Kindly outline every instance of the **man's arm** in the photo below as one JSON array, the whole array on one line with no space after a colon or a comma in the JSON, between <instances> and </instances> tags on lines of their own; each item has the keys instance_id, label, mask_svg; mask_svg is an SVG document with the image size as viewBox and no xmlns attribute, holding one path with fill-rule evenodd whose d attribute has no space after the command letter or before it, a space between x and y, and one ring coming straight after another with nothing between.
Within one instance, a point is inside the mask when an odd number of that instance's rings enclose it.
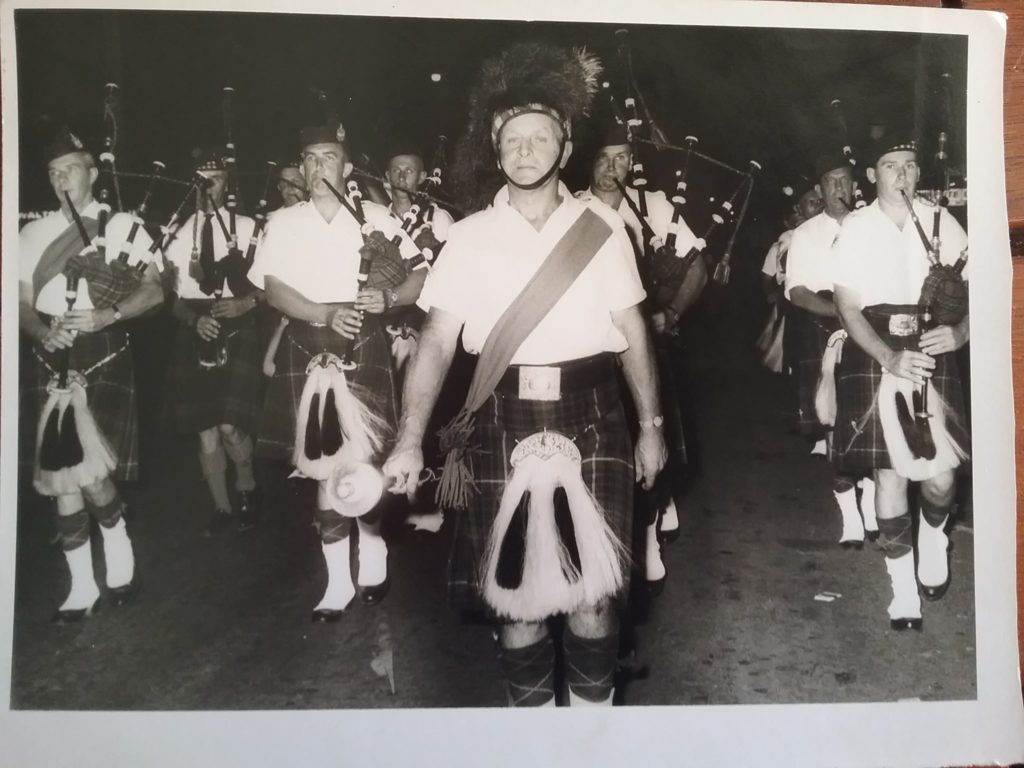
<instances>
[{"instance_id":1,"label":"man's arm","mask_svg":"<svg viewBox=\"0 0 1024 768\"><path fill-rule=\"evenodd\" d=\"M696 258L691 266L678 290L665 307L666 318L669 329L675 325L683 314L695 303L708 280L707 266L702 258Z\"/></svg>"},{"instance_id":2,"label":"man's arm","mask_svg":"<svg viewBox=\"0 0 1024 768\"><path fill-rule=\"evenodd\" d=\"M643 426L657 416L662 416L655 360L643 316L638 306L611 312L613 323L626 339L629 348L619 355L627 383L636 406L637 414L642 426L635 450L637 481L643 479L644 488L650 490L656 477L665 464L667 453L661 427Z\"/></svg>"},{"instance_id":3,"label":"man's arm","mask_svg":"<svg viewBox=\"0 0 1024 768\"><path fill-rule=\"evenodd\" d=\"M395 447L384 465L385 476L394 480L392 493L404 493L412 500L419 482L419 474L423 467L422 444L428 423L454 355L459 333L464 323L455 316L437 308L431 308L421 331L418 348L409 365L403 390L402 413Z\"/></svg>"},{"instance_id":4,"label":"man's arm","mask_svg":"<svg viewBox=\"0 0 1024 768\"><path fill-rule=\"evenodd\" d=\"M326 324L331 310L330 306L314 302L308 299L301 293L279 279L268 274L265 278L265 293L268 304L272 307L288 317L311 323Z\"/></svg>"},{"instance_id":5,"label":"man's arm","mask_svg":"<svg viewBox=\"0 0 1024 768\"><path fill-rule=\"evenodd\" d=\"M930 375L935 366L935 360L926 353L911 351L894 351L881 339L864 316L860 308L858 292L836 284L834 294L834 302L843 325L852 340L867 354L892 374L909 379L921 385Z\"/></svg>"},{"instance_id":6,"label":"man's arm","mask_svg":"<svg viewBox=\"0 0 1024 768\"><path fill-rule=\"evenodd\" d=\"M803 285L795 285L790 290L790 300L792 304L819 316L828 317L837 317L838 313L835 302L823 298Z\"/></svg>"}]
</instances>

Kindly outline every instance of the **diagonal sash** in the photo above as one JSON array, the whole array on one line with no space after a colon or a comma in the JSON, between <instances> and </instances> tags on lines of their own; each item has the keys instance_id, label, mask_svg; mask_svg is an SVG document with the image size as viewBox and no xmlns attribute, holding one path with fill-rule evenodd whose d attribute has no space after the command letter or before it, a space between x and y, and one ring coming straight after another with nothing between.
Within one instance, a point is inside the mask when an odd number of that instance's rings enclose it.
<instances>
[{"instance_id":1,"label":"diagonal sash","mask_svg":"<svg viewBox=\"0 0 1024 768\"><path fill-rule=\"evenodd\" d=\"M519 347L549 312L591 261L613 232L611 227L588 207L559 240L535 274L498 320L485 341L478 361L463 410L471 414L481 407L491 394Z\"/></svg>"},{"instance_id":2,"label":"diagonal sash","mask_svg":"<svg viewBox=\"0 0 1024 768\"><path fill-rule=\"evenodd\" d=\"M49 283L54 277L63 272L69 259L81 252L88 243L82 243L81 236L76 224L72 223L55 239L46 248L40 258L33 273L33 302L38 296L43 287ZM82 221L91 240L97 236L99 226L97 220L83 217Z\"/></svg>"}]
</instances>

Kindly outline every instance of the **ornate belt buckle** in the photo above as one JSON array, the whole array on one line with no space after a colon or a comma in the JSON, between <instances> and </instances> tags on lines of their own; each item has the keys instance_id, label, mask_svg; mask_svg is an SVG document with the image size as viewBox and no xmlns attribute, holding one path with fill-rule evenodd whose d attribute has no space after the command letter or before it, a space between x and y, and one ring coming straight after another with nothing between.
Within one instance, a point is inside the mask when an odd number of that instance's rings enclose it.
<instances>
[{"instance_id":1,"label":"ornate belt buckle","mask_svg":"<svg viewBox=\"0 0 1024 768\"><path fill-rule=\"evenodd\" d=\"M911 314L894 314L889 317L888 328L890 335L898 337L910 336L918 333L918 319L917 315Z\"/></svg>"},{"instance_id":2,"label":"ornate belt buckle","mask_svg":"<svg viewBox=\"0 0 1024 768\"><path fill-rule=\"evenodd\" d=\"M556 401L560 399L560 369L556 367L536 366L519 366L519 398L524 400L547 401Z\"/></svg>"}]
</instances>

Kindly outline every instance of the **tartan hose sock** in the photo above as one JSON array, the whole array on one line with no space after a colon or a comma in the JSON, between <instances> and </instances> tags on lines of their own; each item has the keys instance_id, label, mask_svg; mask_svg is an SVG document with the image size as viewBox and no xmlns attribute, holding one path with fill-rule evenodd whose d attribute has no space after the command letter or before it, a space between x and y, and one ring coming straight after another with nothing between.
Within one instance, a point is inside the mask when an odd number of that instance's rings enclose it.
<instances>
[{"instance_id":1,"label":"tartan hose sock","mask_svg":"<svg viewBox=\"0 0 1024 768\"><path fill-rule=\"evenodd\" d=\"M506 681L509 706L518 707L553 706L555 702L554 679L554 667L555 655L553 643L548 635L537 642L526 647L512 649L501 647L498 656Z\"/></svg>"},{"instance_id":2,"label":"tartan hose sock","mask_svg":"<svg viewBox=\"0 0 1024 768\"><path fill-rule=\"evenodd\" d=\"M878 525L880 533L879 544L887 558L899 558L912 552L913 544L911 532L911 520L909 515L902 515L896 518L888 519L878 518Z\"/></svg>"},{"instance_id":3,"label":"tartan hose sock","mask_svg":"<svg viewBox=\"0 0 1024 768\"><path fill-rule=\"evenodd\" d=\"M567 626L563 641L565 654L566 674L571 705L579 706L596 705L610 706L612 702L618 647L618 638L615 634L599 638L582 638L577 636Z\"/></svg>"}]
</instances>

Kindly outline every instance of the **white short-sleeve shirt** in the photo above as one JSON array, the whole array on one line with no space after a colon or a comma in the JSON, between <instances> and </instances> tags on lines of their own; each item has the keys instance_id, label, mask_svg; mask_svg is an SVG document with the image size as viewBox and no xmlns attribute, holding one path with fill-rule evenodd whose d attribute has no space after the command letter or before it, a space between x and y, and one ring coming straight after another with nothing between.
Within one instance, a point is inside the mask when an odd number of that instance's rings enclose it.
<instances>
[{"instance_id":1,"label":"white short-sleeve shirt","mask_svg":"<svg viewBox=\"0 0 1024 768\"><path fill-rule=\"evenodd\" d=\"M463 342L467 352L478 354L495 323L537 271L549 253L587 207L559 184L562 201L539 232L509 204L507 186L497 193L493 206L453 225L446 246L427 279L418 303L426 311L436 306L463 321ZM592 209L612 227L612 233L582 273L518 348L511 364L543 365L582 358L603 352L621 352L629 347L625 338L614 326L610 313L637 305L646 297L636 267L634 253L622 221L606 205Z\"/></svg>"},{"instance_id":2,"label":"white short-sleeve shirt","mask_svg":"<svg viewBox=\"0 0 1024 768\"><path fill-rule=\"evenodd\" d=\"M433 212L430 224L435 237L440 242L447 242L449 228L455 222L449 213L435 203L431 203L431 207ZM401 226L402 216L389 207L390 214L399 222L399 226ZM419 234L417 230L413 235Z\"/></svg>"},{"instance_id":3,"label":"white short-sleeve shirt","mask_svg":"<svg viewBox=\"0 0 1024 768\"><path fill-rule=\"evenodd\" d=\"M228 242L220 225L212 213L200 212L189 217L176 231L175 237L165 248L165 256L176 270L175 291L181 299L208 299L212 296L202 292L197 282L189 273L189 267L193 246L200 247L202 229L207 218L211 219L215 261L219 261L228 255ZM236 235L239 249L245 254L254 231L255 221L249 217L236 214ZM222 206L219 210L224 226L229 227L229 213ZM222 296L233 297L229 284L225 280Z\"/></svg>"},{"instance_id":4,"label":"white short-sleeve shirt","mask_svg":"<svg viewBox=\"0 0 1024 768\"><path fill-rule=\"evenodd\" d=\"M815 293L822 290L832 291L835 281L835 261L832 249L838 237L841 223L822 211L796 228L793 232L786 264L784 293L787 299L791 299L791 292L794 287L802 286Z\"/></svg>"},{"instance_id":5,"label":"white short-sleeve shirt","mask_svg":"<svg viewBox=\"0 0 1024 768\"><path fill-rule=\"evenodd\" d=\"M929 270L929 263L925 247L909 214L901 230L882 210L877 200L870 205L848 215L844 221L835 248L835 284L858 292L860 308L881 304L915 304L919 301L922 284ZM929 239L936 210L940 212L940 261L944 264L953 265L967 246L967 235L955 218L945 210L916 199L912 205ZM968 270L964 269L963 278L968 280Z\"/></svg>"},{"instance_id":6,"label":"white short-sleeve shirt","mask_svg":"<svg viewBox=\"0 0 1024 768\"><path fill-rule=\"evenodd\" d=\"M305 201L285 209L280 209L268 223L265 237L258 251L248 277L253 284L261 288L265 287L265 278L269 276L278 279L311 301L318 303L354 302L357 293L359 250L363 243L360 226L346 208L340 208L330 222L326 221L312 202ZM387 237L401 236L399 249L403 258L410 259L419 254L419 250L390 214L387 208L365 200L363 206L366 220ZM425 262L415 268L426 268Z\"/></svg>"},{"instance_id":7,"label":"white short-sleeve shirt","mask_svg":"<svg viewBox=\"0 0 1024 768\"><path fill-rule=\"evenodd\" d=\"M783 284L785 280L785 267L788 260L788 253L793 234L793 229L786 229L772 245L767 253L761 269L762 274L774 278L777 284Z\"/></svg>"},{"instance_id":8,"label":"white short-sleeve shirt","mask_svg":"<svg viewBox=\"0 0 1024 768\"><path fill-rule=\"evenodd\" d=\"M62 211L57 210L24 226L19 233L19 281L32 286L33 274L46 248L69 227L75 226L73 222L66 219ZM65 296L66 278L59 273L44 285L36 297L34 306L38 311L53 315L62 315L68 308ZM106 227L106 259L108 263L117 259L130 233L134 219L129 214L115 213L108 220ZM152 259L148 251L152 240L141 225L130 248L129 265ZM80 278L78 286L77 297L73 309L94 309L88 294L88 284L85 278ZM95 199L80 212L83 218L99 219L100 205Z\"/></svg>"}]
</instances>

